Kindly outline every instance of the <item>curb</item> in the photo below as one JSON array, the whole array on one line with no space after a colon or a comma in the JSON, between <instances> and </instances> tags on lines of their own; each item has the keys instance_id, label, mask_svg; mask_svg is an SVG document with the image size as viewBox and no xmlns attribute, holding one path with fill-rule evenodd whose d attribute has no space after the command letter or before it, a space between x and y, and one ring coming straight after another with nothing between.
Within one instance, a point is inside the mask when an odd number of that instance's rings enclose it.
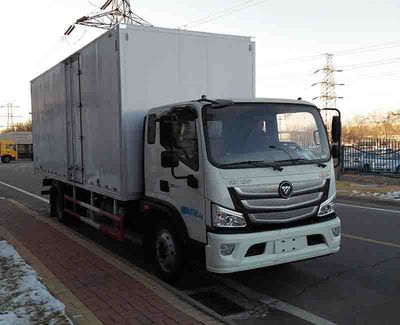
<instances>
[{"instance_id":1,"label":"curb","mask_svg":"<svg viewBox=\"0 0 400 325\"><path fill-rule=\"evenodd\" d=\"M132 263L111 252L106 250L101 246L96 243L91 241L84 236L50 219L40 215L38 213L17 201L11 199L7 200L35 218L49 225L60 232L87 249L92 253L103 259L124 273L128 276L133 278L157 294L161 298L171 304L182 312L196 320L204 324L210 325L223 324L233 325L237 323L230 320L225 319L217 313L193 299L177 289L162 281L153 275L139 268Z\"/></svg>"}]
</instances>

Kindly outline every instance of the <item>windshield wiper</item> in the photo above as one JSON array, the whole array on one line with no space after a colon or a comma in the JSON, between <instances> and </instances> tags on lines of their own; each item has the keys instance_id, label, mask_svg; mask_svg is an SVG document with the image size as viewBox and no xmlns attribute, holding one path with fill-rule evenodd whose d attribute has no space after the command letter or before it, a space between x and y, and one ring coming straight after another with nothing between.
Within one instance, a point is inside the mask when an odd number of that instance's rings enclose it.
<instances>
[{"instance_id":1,"label":"windshield wiper","mask_svg":"<svg viewBox=\"0 0 400 325\"><path fill-rule=\"evenodd\" d=\"M283 163L287 162L291 162L295 164L297 162L308 162L317 164L318 167L325 168L327 167L327 165L323 163L317 162L310 162L310 160L302 158L294 158L290 159L284 160L279 160L275 162Z\"/></svg>"},{"instance_id":2,"label":"windshield wiper","mask_svg":"<svg viewBox=\"0 0 400 325\"><path fill-rule=\"evenodd\" d=\"M283 151L284 152L289 156L292 161L293 159L292 155L287 151L287 150L280 147L274 146L275 145L270 145L269 148Z\"/></svg>"},{"instance_id":3,"label":"windshield wiper","mask_svg":"<svg viewBox=\"0 0 400 325\"><path fill-rule=\"evenodd\" d=\"M229 163L223 164L220 166L227 167L234 166L238 165L247 164L253 165L259 167L268 167L273 168L273 170L281 171L284 169L278 165L272 164L267 163L262 160L250 160L248 161L244 161Z\"/></svg>"}]
</instances>

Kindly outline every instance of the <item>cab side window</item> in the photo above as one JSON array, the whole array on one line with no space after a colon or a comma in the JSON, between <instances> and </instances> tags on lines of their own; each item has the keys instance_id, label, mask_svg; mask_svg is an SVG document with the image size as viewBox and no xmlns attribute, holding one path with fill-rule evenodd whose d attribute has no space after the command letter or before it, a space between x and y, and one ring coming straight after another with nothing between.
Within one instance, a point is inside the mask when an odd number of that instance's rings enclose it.
<instances>
[{"instance_id":1,"label":"cab side window","mask_svg":"<svg viewBox=\"0 0 400 325\"><path fill-rule=\"evenodd\" d=\"M156 136L156 122L157 116L154 114L152 114L148 116L148 120L147 139L147 143L150 144L155 144Z\"/></svg>"},{"instance_id":2,"label":"cab side window","mask_svg":"<svg viewBox=\"0 0 400 325\"><path fill-rule=\"evenodd\" d=\"M180 161L192 169L198 172L199 168L198 143L196 125L196 121L179 121L179 119L175 123L175 132L174 150L178 152Z\"/></svg>"}]
</instances>

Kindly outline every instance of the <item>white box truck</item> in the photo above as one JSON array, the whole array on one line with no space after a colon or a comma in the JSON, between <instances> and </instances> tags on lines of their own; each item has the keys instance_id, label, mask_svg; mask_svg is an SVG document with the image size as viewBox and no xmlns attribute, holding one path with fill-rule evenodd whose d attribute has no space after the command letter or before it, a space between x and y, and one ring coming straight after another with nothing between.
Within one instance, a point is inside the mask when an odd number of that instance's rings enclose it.
<instances>
[{"instance_id":1,"label":"white box truck","mask_svg":"<svg viewBox=\"0 0 400 325\"><path fill-rule=\"evenodd\" d=\"M51 214L62 221L74 216L120 241L131 235L141 236L147 255L152 255L164 278L173 279L179 275L188 255L204 262L208 271L219 273L235 272L325 255L338 252L340 244L340 221L334 210L335 188L333 159L337 154L340 141L340 119L334 118L332 125L333 140L339 143L331 146L319 110L313 104L299 100L271 99L255 99L255 45L251 38L139 26L121 25L104 34L31 82L35 171L43 175L43 185L49 187Z\"/></svg>"}]
</instances>

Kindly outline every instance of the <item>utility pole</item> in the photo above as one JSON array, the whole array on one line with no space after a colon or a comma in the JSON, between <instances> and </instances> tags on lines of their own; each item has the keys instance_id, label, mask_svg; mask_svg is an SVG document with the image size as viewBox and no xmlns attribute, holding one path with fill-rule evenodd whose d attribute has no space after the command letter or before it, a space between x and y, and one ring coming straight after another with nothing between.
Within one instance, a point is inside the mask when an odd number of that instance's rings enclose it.
<instances>
[{"instance_id":1,"label":"utility pole","mask_svg":"<svg viewBox=\"0 0 400 325\"><path fill-rule=\"evenodd\" d=\"M323 68L319 69L314 72L316 74L322 72L322 81L313 84L312 86L321 85L321 92L320 96L314 97L313 100L318 99L320 100L322 108L336 108L337 99L341 99L344 97L338 97L336 94L336 86L342 86L345 84L339 84L335 82L335 73L344 71L340 70L334 68L333 61L333 54L325 54L326 62ZM325 122L328 126L328 111L325 111Z\"/></svg>"},{"instance_id":2,"label":"utility pole","mask_svg":"<svg viewBox=\"0 0 400 325\"><path fill-rule=\"evenodd\" d=\"M153 26L148 22L142 18L132 12L130 2L129 0L106 0L106 2L100 7L98 11L92 14L84 16L80 18L65 31L64 35L66 36L70 35L77 25L99 28L108 30L121 23L128 24L133 24L145 26Z\"/></svg>"},{"instance_id":3,"label":"utility pole","mask_svg":"<svg viewBox=\"0 0 400 325\"><path fill-rule=\"evenodd\" d=\"M14 118L15 117L13 111L14 108L19 108L19 106L15 106L14 104L9 102L9 103L0 106L0 108L6 108L7 110L7 115L2 117L7 117L7 129L15 130Z\"/></svg>"}]
</instances>

